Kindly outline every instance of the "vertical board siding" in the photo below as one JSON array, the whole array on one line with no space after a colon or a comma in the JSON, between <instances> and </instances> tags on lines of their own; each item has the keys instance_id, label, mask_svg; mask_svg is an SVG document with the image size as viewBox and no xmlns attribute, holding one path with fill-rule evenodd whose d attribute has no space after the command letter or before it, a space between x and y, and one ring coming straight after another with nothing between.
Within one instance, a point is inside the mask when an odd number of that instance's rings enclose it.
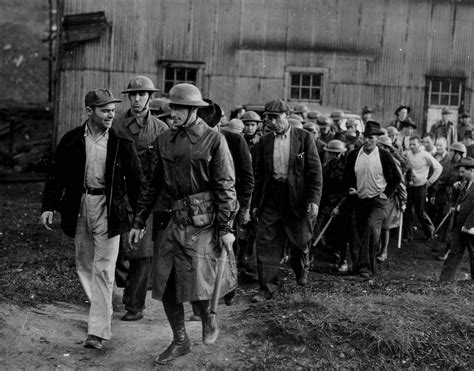
<instances>
[{"instance_id":1,"label":"vertical board siding","mask_svg":"<svg viewBox=\"0 0 474 371\"><path fill-rule=\"evenodd\" d=\"M236 104L263 103L270 99L284 97L285 68L290 66L325 68L329 71L326 105L339 107L358 112L363 105L375 108L375 117L385 124L394 118L393 110L400 104L408 104L413 107L412 116L421 128L425 119L425 87L427 75L466 77L465 105L472 108L473 42L474 5L471 1L399 0L105 0L62 0L62 14L71 14L104 11L111 28L99 39L76 45L61 55L58 72L59 88L57 96L57 138L80 122L84 116L82 103L85 92L100 85L111 88L118 95L133 75L144 74L157 81L157 74L163 72L157 61L168 60L204 63L202 89L204 95L218 101L227 112ZM117 109L124 110L128 106L125 101Z\"/></svg>"}]
</instances>

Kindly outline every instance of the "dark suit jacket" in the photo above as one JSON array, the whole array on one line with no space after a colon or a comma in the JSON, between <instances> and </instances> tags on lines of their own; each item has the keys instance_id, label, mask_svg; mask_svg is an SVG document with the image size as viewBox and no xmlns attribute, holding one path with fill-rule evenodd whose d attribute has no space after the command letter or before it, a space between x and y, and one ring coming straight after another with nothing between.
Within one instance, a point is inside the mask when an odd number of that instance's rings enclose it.
<instances>
[{"instance_id":1,"label":"dark suit jacket","mask_svg":"<svg viewBox=\"0 0 474 371\"><path fill-rule=\"evenodd\" d=\"M463 196L462 194L458 201L459 207L459 211L456 210L454 228L460 230L463 226L467 229L474 227L474 182Z\"/></svg>"},{"instance_id":2,"label":"dark suit jacket","mask_svg":"<svg viewBox=\"0 0 474 371\"><path fill-rule=\"evenodd\" d=\"M251 197L254 185L254 179L251 156L249 148L243 136L239 134L225 130L220 130L221 134L225 137L231 154L233 159L236 178L235 187L239 204L241 209L249 207Z\"/></svg>"},{"instance_id":3,"label":"dark suit jacket","mask_svg":"<svg viewBox=\"0 0 474 371\"><path fill-rule=\"evenodd\" d=\"M288 173L289 193L290 202L293 210L296 216L303 217L306 213L309 202L319 205L321 196L322 186L322 171L319 157L313 136L305 130L295 128L291 128L290 137L290 147ZM274 133L268 133L261 138L260 143L257 148L255 163L255 186L252 198L252 208L261 208L268 192L270 192L269 187L272 179L274 142L275 138Z\"/></svg>"}]
</instances>

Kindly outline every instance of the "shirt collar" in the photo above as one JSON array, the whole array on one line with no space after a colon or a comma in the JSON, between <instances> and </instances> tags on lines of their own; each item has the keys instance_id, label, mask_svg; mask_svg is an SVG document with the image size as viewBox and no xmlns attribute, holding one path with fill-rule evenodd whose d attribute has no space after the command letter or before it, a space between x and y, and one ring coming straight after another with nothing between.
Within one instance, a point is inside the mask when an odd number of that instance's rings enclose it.
<instances>
[{"instance_id":1,"label":"shirt collar","mask_svg":"<svg viewBox=\"0 0 474 371\"><path fill-rule=\"evenodd\" d=\"M284 132L280 134L279 134L275 132L274 133L275 138L279 138L284 139L288 138L289 134L290 136L291 125L289 125L287 130Z\"/></svg>"},{"instance_id":2,"label":"shirt collar","mask_svg":"<svg viewBox=\"0 0 474 371\"><path fill-rule=\"evenodd\" d=\"M199 118L195 122L186 124L185 126L179 127L175 127L175 126L170 129L173 133L170 138L170 141L174 141L179 134L182 133L187 136L192 144L196 144L199 138L203 135L206 128L207 124Z\"/></svg>"},{"instance_id":3,"label":"shirt collar","mask_svg":"<svg viewBox=\"0 0 474 371\"><path fill-rule=\"evenodd\" d=\"M109 128L106 129L103 134L101 134L98 138L94 139L88 127L88 122L87 120L85 124L84 137L90 136L92 140L97 141L101 139L103 137L108 140L109 138Z\"/></svg>"}]
</instances>

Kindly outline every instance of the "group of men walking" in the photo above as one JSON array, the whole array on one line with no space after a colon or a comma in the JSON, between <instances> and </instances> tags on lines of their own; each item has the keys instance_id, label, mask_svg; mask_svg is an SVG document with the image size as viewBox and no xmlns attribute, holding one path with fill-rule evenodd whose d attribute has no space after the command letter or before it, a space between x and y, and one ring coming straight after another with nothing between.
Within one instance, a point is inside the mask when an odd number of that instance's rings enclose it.
<instances>
[{"instance_id":1,"label":"group of men walking","mask_svg":"<svg viewBox=\"0 0 474 371\"><path fill-rule=\"evenodd\" d=\"M170 90L168 99L151 99L156 87L146 76L135 76L124 90L131 108L115 119L115 103L121 102L107 89L94 89L85 96L87 120L61 138L45 187L41 219L49 230L54 210L61 212L61 226L67 235L74 238L78 276L91 304L88 323L87 347L100 349L111 336L112 297L117 259L129 261L123 300L126 311L121 320L134 321L142 319L147 290L151 285L153 298L161 301L173 333L173 342L155 360L155 364L166 364L191 351L190 342L185 329L184 302L192 303L195 316L202 320L204 345L215 343L219 332L216 316L216 304L221 295L229 306L235 297L238 267L247 255L256 262L260 290L251 300L255 302L272 299L278 290L278 275L281 258L288 252L298 286L307 285L311 246L316 235L326 233L325 241L339 256L339 269L345 273L351 260L353 273L367 278L376 274L376 257L384 254L383 229L393 228L387 219L392 210L403 210L406 203L405 179L409 180L408 206L413 205L430 239L434 229L425 217L423 206L428 165L434 169L428 181L434 184L441 174L439 163L425 151L419 156L419 137L409 138L411 154L405 157L395 150L395 143L378 123L368 117L363 133L358 133L353 122L347 122L345 130L333 120L300 110L292 114L285 101L275 100L266 103L262 119L256 112L240 110L231 121L221 124L223 113L218 104L203 98L198 88L188 83L177 84ZM450 185L459 194L453 227L458 233L451 245L451 253L442 276L452 278L462 257L461 248L471 247L474 217L471 213L474 193L471 189L473 160L463 159L456 167L463 179ZM404 167L411 170L409 179Z\"/></svg>"}]
</instances>

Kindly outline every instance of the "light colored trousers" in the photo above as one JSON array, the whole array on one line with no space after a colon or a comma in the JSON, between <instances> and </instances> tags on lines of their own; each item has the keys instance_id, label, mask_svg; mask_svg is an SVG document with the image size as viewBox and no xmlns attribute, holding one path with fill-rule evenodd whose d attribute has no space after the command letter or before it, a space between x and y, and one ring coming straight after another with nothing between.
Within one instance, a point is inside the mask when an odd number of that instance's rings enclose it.
<instances>
[{"instance_id":1,"label":"light colored trousers","mask_svg":"<svg viewBox=\"0 0 474 371\"><path fill-rule=\"evenodd\" d=\"M111 338L111 318L113 313L112 302L115 266L119 248L120 235L108 239L108 229L106 195L96 195L84 194L81 201L81 206L74 240L76 251L76 267L79 278L89 300L90 304L88 323L88 335L94 335L107 340Z\"/></svg>"}]
</instances>

